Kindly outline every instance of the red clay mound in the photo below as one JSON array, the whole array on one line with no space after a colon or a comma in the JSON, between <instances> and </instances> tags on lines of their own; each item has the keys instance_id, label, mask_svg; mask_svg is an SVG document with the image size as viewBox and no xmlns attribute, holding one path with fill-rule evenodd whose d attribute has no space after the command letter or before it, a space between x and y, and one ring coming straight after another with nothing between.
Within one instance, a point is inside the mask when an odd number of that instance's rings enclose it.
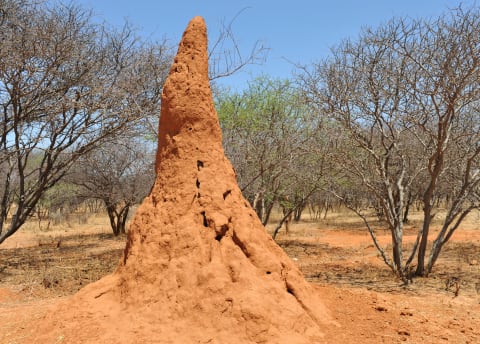
<instances>
[{"instance_id":1,"label":"red clay mound","mask_svg":"<svg viewBox=\"0 0 480 344\"><path fill-rule=\"evenodd\" d=\"M38 325L41 335L36 338L35 343L288 343L322 343L321 327L331 322L326 310L313 289L286 255L269 236L237 186L235 174L231 165L224 155L221 140L221 133L209 86L206 29L202 17L195 17L190 23L179 46L178 52L163 91L156 165L157 178L150 195L143 202L132 221L123 259L115 273L83 289L56 309Z\"/></svg>"}]
</instances>

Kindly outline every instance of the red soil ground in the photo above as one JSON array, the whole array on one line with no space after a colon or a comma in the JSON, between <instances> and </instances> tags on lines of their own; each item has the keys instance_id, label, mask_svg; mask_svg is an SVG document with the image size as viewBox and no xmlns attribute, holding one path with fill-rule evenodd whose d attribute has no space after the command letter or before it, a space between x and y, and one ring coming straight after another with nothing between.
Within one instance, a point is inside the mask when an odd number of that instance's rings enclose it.
<instances>
[{"instance_id":1,"label":"red soil ground","mask_svg":"<svg viewBox=\"0 0 480 344\"><path fill-rule=\"evenodd\" d=\"M476 219L472 219L455 234L443 253L432 276L426 279L417 279L406 288L390 274L372 247L367 234L360 228L342 228L334 224L304 222L294 225L289 236L281 234L278 241L312 284L321 299L339 325L324 328L324 343L472 343L480 343L480 297L475 289L475 284L480 282L480 266L477 259L480 253L480 232ZM83 229L73 228L68 230L35 233L30 231L20 232L0 247L1 266L8 265L0 276L0 344L34 343L29 333L32 324L84 284L98 278L114 269L122 253L124 239L109 238L107 225L99 224L98 218L93 218ZM39 275L47 257L53 261L45 274L56 277L59 283L46 287ZM449 276L461 276L461 289L457 297L450 291L446 291L444 283ZM81 270L85 265L89 265L91 270L106 269L91 277ZM23 256L25 263L15 270L10 263ZM66 265L77 268L77 272L62 279L62 275L67 273ZM62 243L59 249L55 246L59 239ZM59 336L58 343L65 343ZM42 250L45 256L40 259Z\"/></svg>"}]
</instances>

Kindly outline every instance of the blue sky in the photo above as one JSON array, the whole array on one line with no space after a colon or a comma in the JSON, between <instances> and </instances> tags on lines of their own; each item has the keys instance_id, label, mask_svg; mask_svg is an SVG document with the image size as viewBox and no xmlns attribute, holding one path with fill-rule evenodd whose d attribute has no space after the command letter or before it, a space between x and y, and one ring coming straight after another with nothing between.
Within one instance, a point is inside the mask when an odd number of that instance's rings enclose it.
<instances>
[{"instance_id":1,"label":"blue sky","mask_svg":"<svg viewBox=\"0 0 480 344\"><path fill-rule=\"evenodd\" d=\"M206 19L210 42L217 38L222 22L228 22L241 12L233 24L233 31L243 52L248 53L255 42L260 41L270 49L267 61L261 66L250 66L233 76L219 80L223 83L235 89L242 89L254 76L264 73L274 77L285 78L291 76L294 67L291 62L302 64L309 64L327 56L330 47L337 44L344 38L355 38L364 26L376 27L394 17L435 17L450 8L457 7L461 2L465 5L479 4L474 0L289 0L239 0L235 1L221 0L174 0L170 1L140 0L77 0L76 2L87 8L92 8L98 19L104 19L111 24L120 26L126 18L139 29L142 36L153 39L167 38L172 45L177 45L189 20L196 15L201 15Z\"/></svg>"}]
</instances>

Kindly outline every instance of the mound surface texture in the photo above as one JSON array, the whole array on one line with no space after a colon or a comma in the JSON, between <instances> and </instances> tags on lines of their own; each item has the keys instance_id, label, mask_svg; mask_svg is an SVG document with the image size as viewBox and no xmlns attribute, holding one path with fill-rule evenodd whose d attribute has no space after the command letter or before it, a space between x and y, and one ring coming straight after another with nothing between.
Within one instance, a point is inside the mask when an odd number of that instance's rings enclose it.
<instances>
[{"instance_id":1,"label":"mound surface texture","mask_svg":"<svg viewBox=\"0 0 480 344\"><path fill-rule=\"evenodd\" d=\"M222 148L221 132L209 84L206 27L202 17L195 17L189 24L184 34L163 91L156 168L157 177L150 195L145 199L132 220L123 259L114 273L86 287L56 308L38 324L36 343L287 343L322 343L322 326L329 325L330 319L319 297L295 266L269 236L239 189L234 171Z\"/></svg>"}]
</instances>

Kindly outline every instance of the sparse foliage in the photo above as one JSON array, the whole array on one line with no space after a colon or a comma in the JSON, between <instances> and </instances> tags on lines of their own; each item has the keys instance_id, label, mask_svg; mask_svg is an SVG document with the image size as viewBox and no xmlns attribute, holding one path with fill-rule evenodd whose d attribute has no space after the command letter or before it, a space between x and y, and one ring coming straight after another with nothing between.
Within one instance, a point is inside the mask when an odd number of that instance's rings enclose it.
<instances>
[{"instance_id":1,"label":"sparse foliage","mask_svg":"<svg viewBox=\"0 0 480 344\"><path fill-rule=\"evenodd\" d=\"M127 24L122 30L116 31L92 23L90 12L72 4L58 4L51 6L42 1L30 2L7 0L0 3L2 16L0 23L0 96L1 108L0 147L0 168L2 172L0 193L0 243L16 232L32 213L44 193L61 179L77 159L100 144L106 139L118 134L128 127L137 123L152 111L157 112L161 85L170 60L162 57L169 52L160 45L146 49ZM15 209L8 227L4 230L8 213L15 202Z\"/></svg>"},{"instance_id":2,"label":"sparse foliage","mask_svg":"<svg viewBox=\"0 0 480 344\"><path fill-rule=\"evenodd\" d=\"M321 141L319 137L321 130L321 122L305 104L293 84L287 80L274 80L264 77L255 80L244 93L225 94L216 101L223 133L224 144L227 155L231 160L236 170L240 187L264 224L268 222L273 207L281 201L290 213L304 207L306 201L319 186L323 160Z\"/></svg>"},{"instance_id":3,"label":"sparse foliage","mask_svg":"<svg viewBox=\"0 0 480 344\"><path fill-rule=\"evenodd\" d=\"M153 166L154 156L153 147L140 140L133 138L123 137L111 142L105 143L99 148L81 157L75 166L73 174L68 177L69 181L80 188L78 194L84 199L98 199L103 202L109 218L111 227L115 236L126 232L126 223L129 211L132 206L141 202L151 189L155 175Z\"/></svg>"},{"instance_id":4,"label":"sparse foliage","mask_svg":"<svg viewBox=\"0 0 480 344\"><path fill-rule=\"evenodd\" d=\"M366 29L357 41L345 41L333 50L333 56L302 74L304 88L312 102L323 107L323 113L328 114L342 130L340 144L337 148L336 159L344 170L344 178L335 180L331 191L364 220L375 244L387 265L404 279L416 254L417 258L416 275L426 275L431 271L441 249L471 210L479 207L478 190L480 181L479 90L480 70L480 13L476 7L465 11L460 7L435 20L415 20L395 19L376 30ZM407 258L403 257L403 226L406 209L412 201L412 195L418 195L423 207L423 222L412 250ZM392 253L390 257L376 240L375 234L365 215L366 208L373 206L372 201L378 204L392 234ZM442 197L448 197L447 211L440 230L434 239L427 265L425 258L436 201Z\"/></svg>"}]
</instances>

